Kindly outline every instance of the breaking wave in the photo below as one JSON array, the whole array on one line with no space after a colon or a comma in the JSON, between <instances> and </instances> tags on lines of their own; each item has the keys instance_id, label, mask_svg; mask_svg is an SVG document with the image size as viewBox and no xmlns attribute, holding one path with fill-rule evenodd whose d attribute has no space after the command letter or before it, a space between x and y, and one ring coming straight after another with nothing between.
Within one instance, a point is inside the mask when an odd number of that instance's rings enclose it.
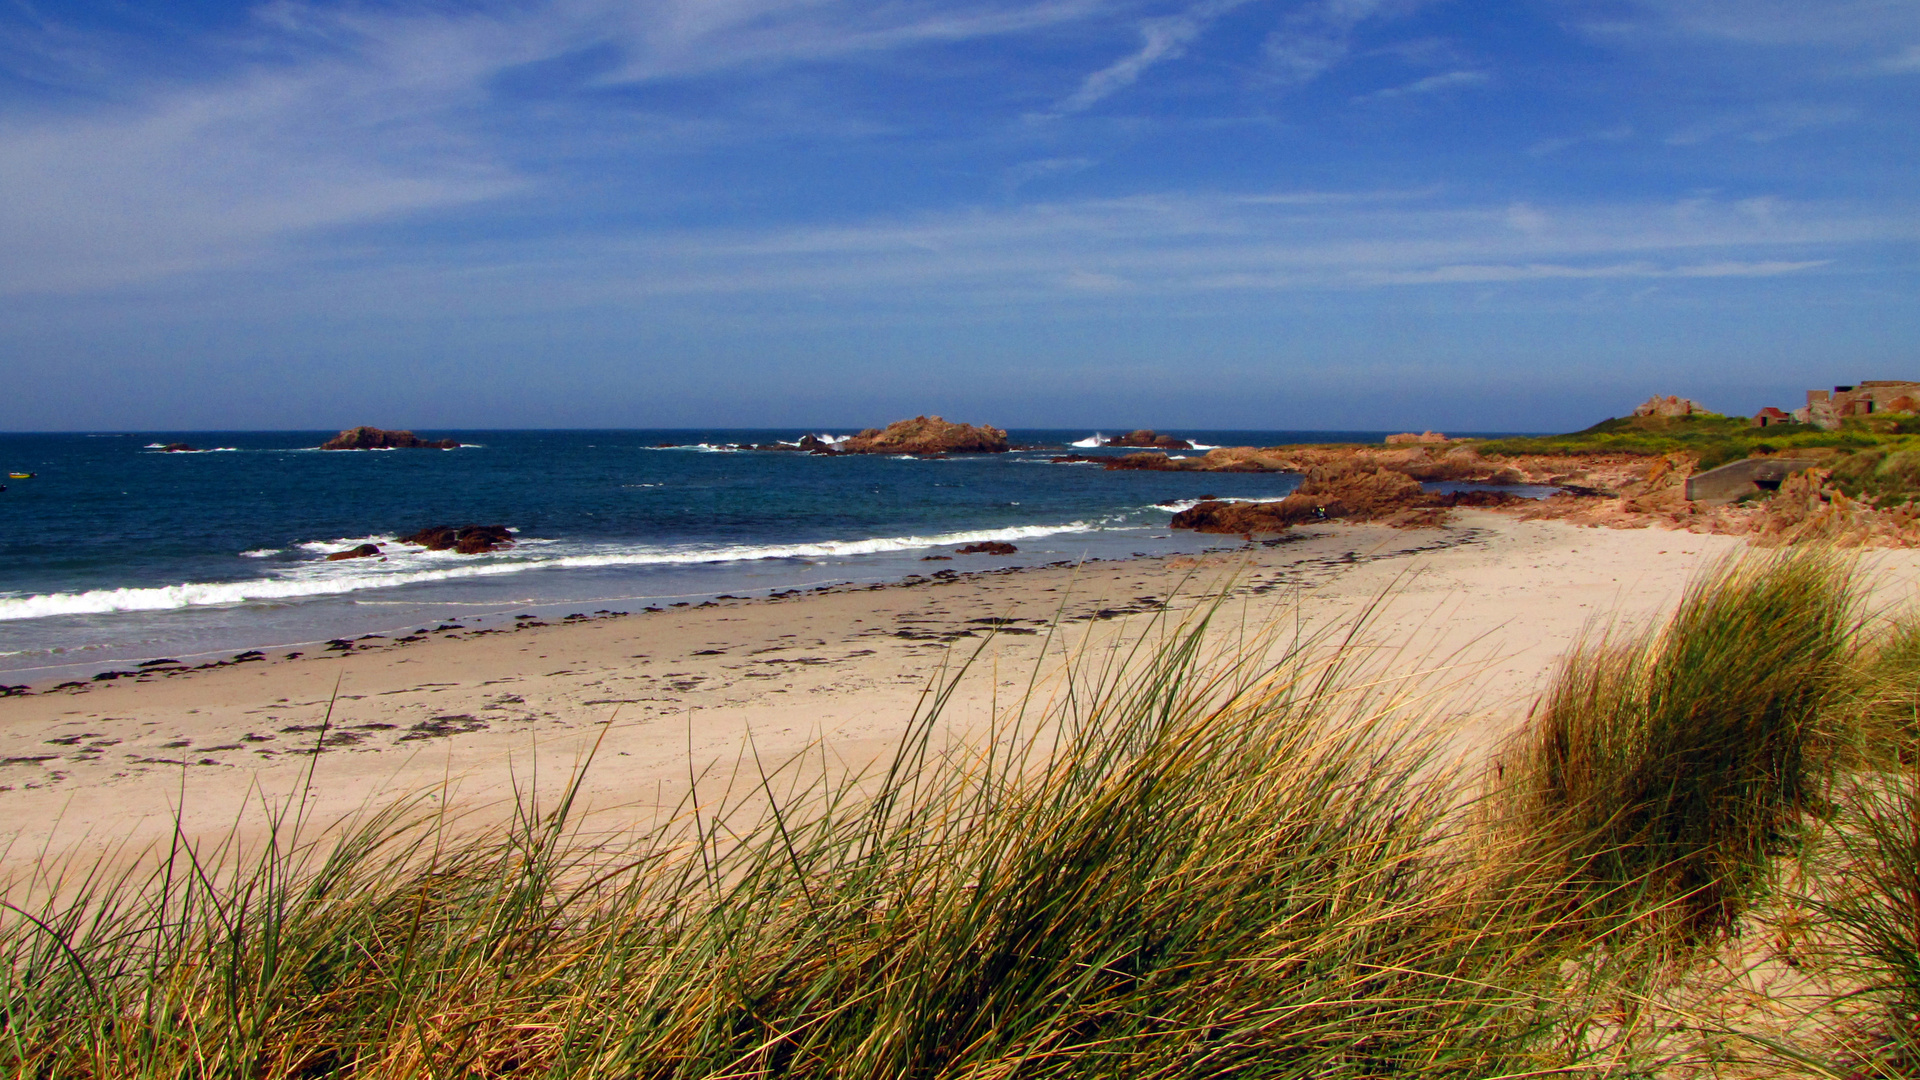
<instances>
[{"instance_id":1,"label":"breaking wave","mask_svg":"<svg viewBox=\"0 0 1920 1080\"><path fill-rule=\"evenodd\" d=\"M1064 524L1009 527L938 534L780 544L708 546L614 545L581 545L525 540L509 551L481 556L465 556L398 546L384 560L358 559L340 562L306 561L275 570L277 576L229 582L186 583L159 587L109 589L0 598L0 621L60 616L177 609L328 596L427 582L492 576L547 569L656 565L677 566L795 558L839 558L989 541L1015 541L1090 530L1099 526L1079 521ZM342 550L362 542L391 543L389 538L370 537L363 540L315 542L298 546L314 553Z\"/></svg>"}]
</instances>

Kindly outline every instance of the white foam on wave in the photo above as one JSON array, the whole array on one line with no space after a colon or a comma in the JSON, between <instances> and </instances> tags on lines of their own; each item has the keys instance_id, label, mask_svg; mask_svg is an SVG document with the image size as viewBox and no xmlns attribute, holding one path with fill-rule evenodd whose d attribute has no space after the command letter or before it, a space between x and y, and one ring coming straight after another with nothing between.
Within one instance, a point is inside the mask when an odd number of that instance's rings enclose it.
<instances>
[{"instance_id":1,"label":"white foam on wave","mask_svg":"<svg viewBox=\"0 0 1920 1080\"><path fill-rule=\"evenodd\" d=\"M1208 451L1221 448L1215 445L1205 444L1195 441L1191 441L1191 445L1194 450L1203 451Z\"/></svg>"},{"instance_id":2,"label":"white foam on wave","mask_svg":"<svg viewBox=\"0 0 1920 1080\"><path fill-rule=\"evenodd\" d=\"M398 542L392 535L370 535L364 537L305 542L294 545L301 550L322 555L351 550L365 544L385 545Z\"/></svg>"},{"instance_id":3,"label":"white foam on wave","mask_svg":"<svg viewBox=\"0 0 1920 1080\"><path fill-rule=\"evenodd\" d=\"M481 557L415 551L385 562L361 559L332 563L313 561L287 567L276 577L242 581L20 596L0 598L0 621L73 615L165 610L334 595L426 582L499 575L546 569L660 565L670 566L797 558L835 558L906 551L956 544L1027 539L1089 530L1095 526L1079 521L1058 525L1021 526L930 535L765 545L589 547L579 553L541 555L520 550L540 543L532 540L507 552ZM335 550L345 541L330 541L318 546ZM429 565L457 557L459 566ZM313 551L316 545L299 545Z\"/></svg>"},{"instance_id":4,"label":"white foam on wave","mask_svg":"<svg viewBox=\"0 0 1920 1080\"><path fill-rule=\"evenodd\" d=\"M656 447L646 447L642 449L659 450L686 451L712 453L731 453L740 452L737 447L723 446L706 443L698 443Z\"/></svg>"},{"instance_id":5,"label":"white foam on wave","mask_svg":"<svg viewBox=\"0 0 1920 1080\"><path fill-rule=\"evenodd\" d=\"M239 553L241 557L252 558L266 558L271 557L279 553L280 549L270 548L263 548L259 549L250 549Z\"/></svg>"},{"instance_id":6,"label":"white foam on wave","mask_svg":"<svg viewBox=\"0 0 1920 1080\"><path fill-rule=\"evenodd\" d=\"M1207 500L1197 499L1174 500L1164 503L1144 506L1138 509L1176 513L1190 509L1206 501L1219 501L1249 503L1273 503L1282 501L1287 495L1258 497L1230 496L1220 499Z\"/></svg>"},{"instance_id":7,"label":"white foam on wave","mask_svg":"<svg viewBox=\"0 0 1920 1080\"><path fill-rule=\"evenodd\" d=\"M1069 444L1073 447L1082 448L1098 448L1104 444L1106 437L1101 433L1097 432L1087 438L1075 441Z\"/></svg>"}]
</instances>

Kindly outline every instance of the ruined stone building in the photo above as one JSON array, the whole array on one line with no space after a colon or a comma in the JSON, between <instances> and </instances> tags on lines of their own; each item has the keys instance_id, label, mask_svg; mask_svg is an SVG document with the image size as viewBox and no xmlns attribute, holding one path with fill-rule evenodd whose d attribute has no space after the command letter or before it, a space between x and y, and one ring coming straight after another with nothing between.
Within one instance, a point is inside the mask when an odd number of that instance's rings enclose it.
<instances>
[{"instance_id":1,"label":"ruined stone building","mask_svg":"<svg viewBox=\"0 0 1920 1080\"><path fill-rule=\"evenodd\" d=\"M1920 410L1920 382L1901 380L1871 380L1852 385L1836 386L1831 390L1809 390L1807 405L1792 414L1796 422L1812 424L1823 429L1836 429L1844 418L1887 412L1913 413Z\"/></svg>"}]
</instances>

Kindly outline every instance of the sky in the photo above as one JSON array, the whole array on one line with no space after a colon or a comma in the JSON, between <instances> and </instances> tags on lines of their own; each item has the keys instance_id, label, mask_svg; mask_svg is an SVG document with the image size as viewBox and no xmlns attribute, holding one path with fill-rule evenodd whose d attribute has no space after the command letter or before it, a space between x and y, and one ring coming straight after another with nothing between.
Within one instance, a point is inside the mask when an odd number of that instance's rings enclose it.
<instances>
[{"instance_id":1,"label":"sky","mask_svg":"<svg viewBox=\"0 0 1920 1080\"><path fill-rule=\"evenodd\" d=\"M586 0L229 3L0 0L0 430L863 426L923 412L1011 427L1569 431L1669 392L1736 414L1803 403L1805 388L1920 373L1920 2L1913 0Z\"/></svg>"}]
</instances>

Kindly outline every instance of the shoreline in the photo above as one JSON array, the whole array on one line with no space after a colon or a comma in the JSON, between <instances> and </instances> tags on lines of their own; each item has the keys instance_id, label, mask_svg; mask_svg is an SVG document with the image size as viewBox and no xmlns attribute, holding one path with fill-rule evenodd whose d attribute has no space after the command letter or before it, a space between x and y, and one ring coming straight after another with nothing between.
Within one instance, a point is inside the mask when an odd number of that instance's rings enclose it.
<instances>
[{"instance_id":1,"label":"shoreline","mask_svg":"<svg viewBox=\"0 0 1920 1080\"><path fill-rule=\"evenodd\" d=\"M498 807L534 776L550 787L600 744L582 799L602 827L621 830L653 822L689 790L689 771L725 776L749 749L771 762L814 748L849 770L888 755L929 683L979 650L943 718L946 739L977 739L1031 683L1047 692L1066 657L1136 644L1205 602L1208 589L1232 578L1212 635L1219 640L1277 621L1308 634L1367 615L1365 635L1391 670L1426 680L1430 708L1445 712L1460 753L1485 753L1524 713L1529 696L1593 618L1638 621L1667 611L1696 570L1742 544L1737 538L1655 530L1592 529L1471 510L1437 531L1338 524L1300 531L1295 538L1198 557L1168 556L1021 570L986 570L898 585L832 589L674 609L651 616L564 621L517 631L447 632L422 641L89 685L83 690L0 698L0 842L6 878L53 851L80 860L162 844L175 830L202 840L257 828L263 806L303 790L312 820L331 822L405 796L452 808ZM1920 565L1908 552L1875 553L1885 595L1913 596Z\"/></svg>"}]
</instances>

